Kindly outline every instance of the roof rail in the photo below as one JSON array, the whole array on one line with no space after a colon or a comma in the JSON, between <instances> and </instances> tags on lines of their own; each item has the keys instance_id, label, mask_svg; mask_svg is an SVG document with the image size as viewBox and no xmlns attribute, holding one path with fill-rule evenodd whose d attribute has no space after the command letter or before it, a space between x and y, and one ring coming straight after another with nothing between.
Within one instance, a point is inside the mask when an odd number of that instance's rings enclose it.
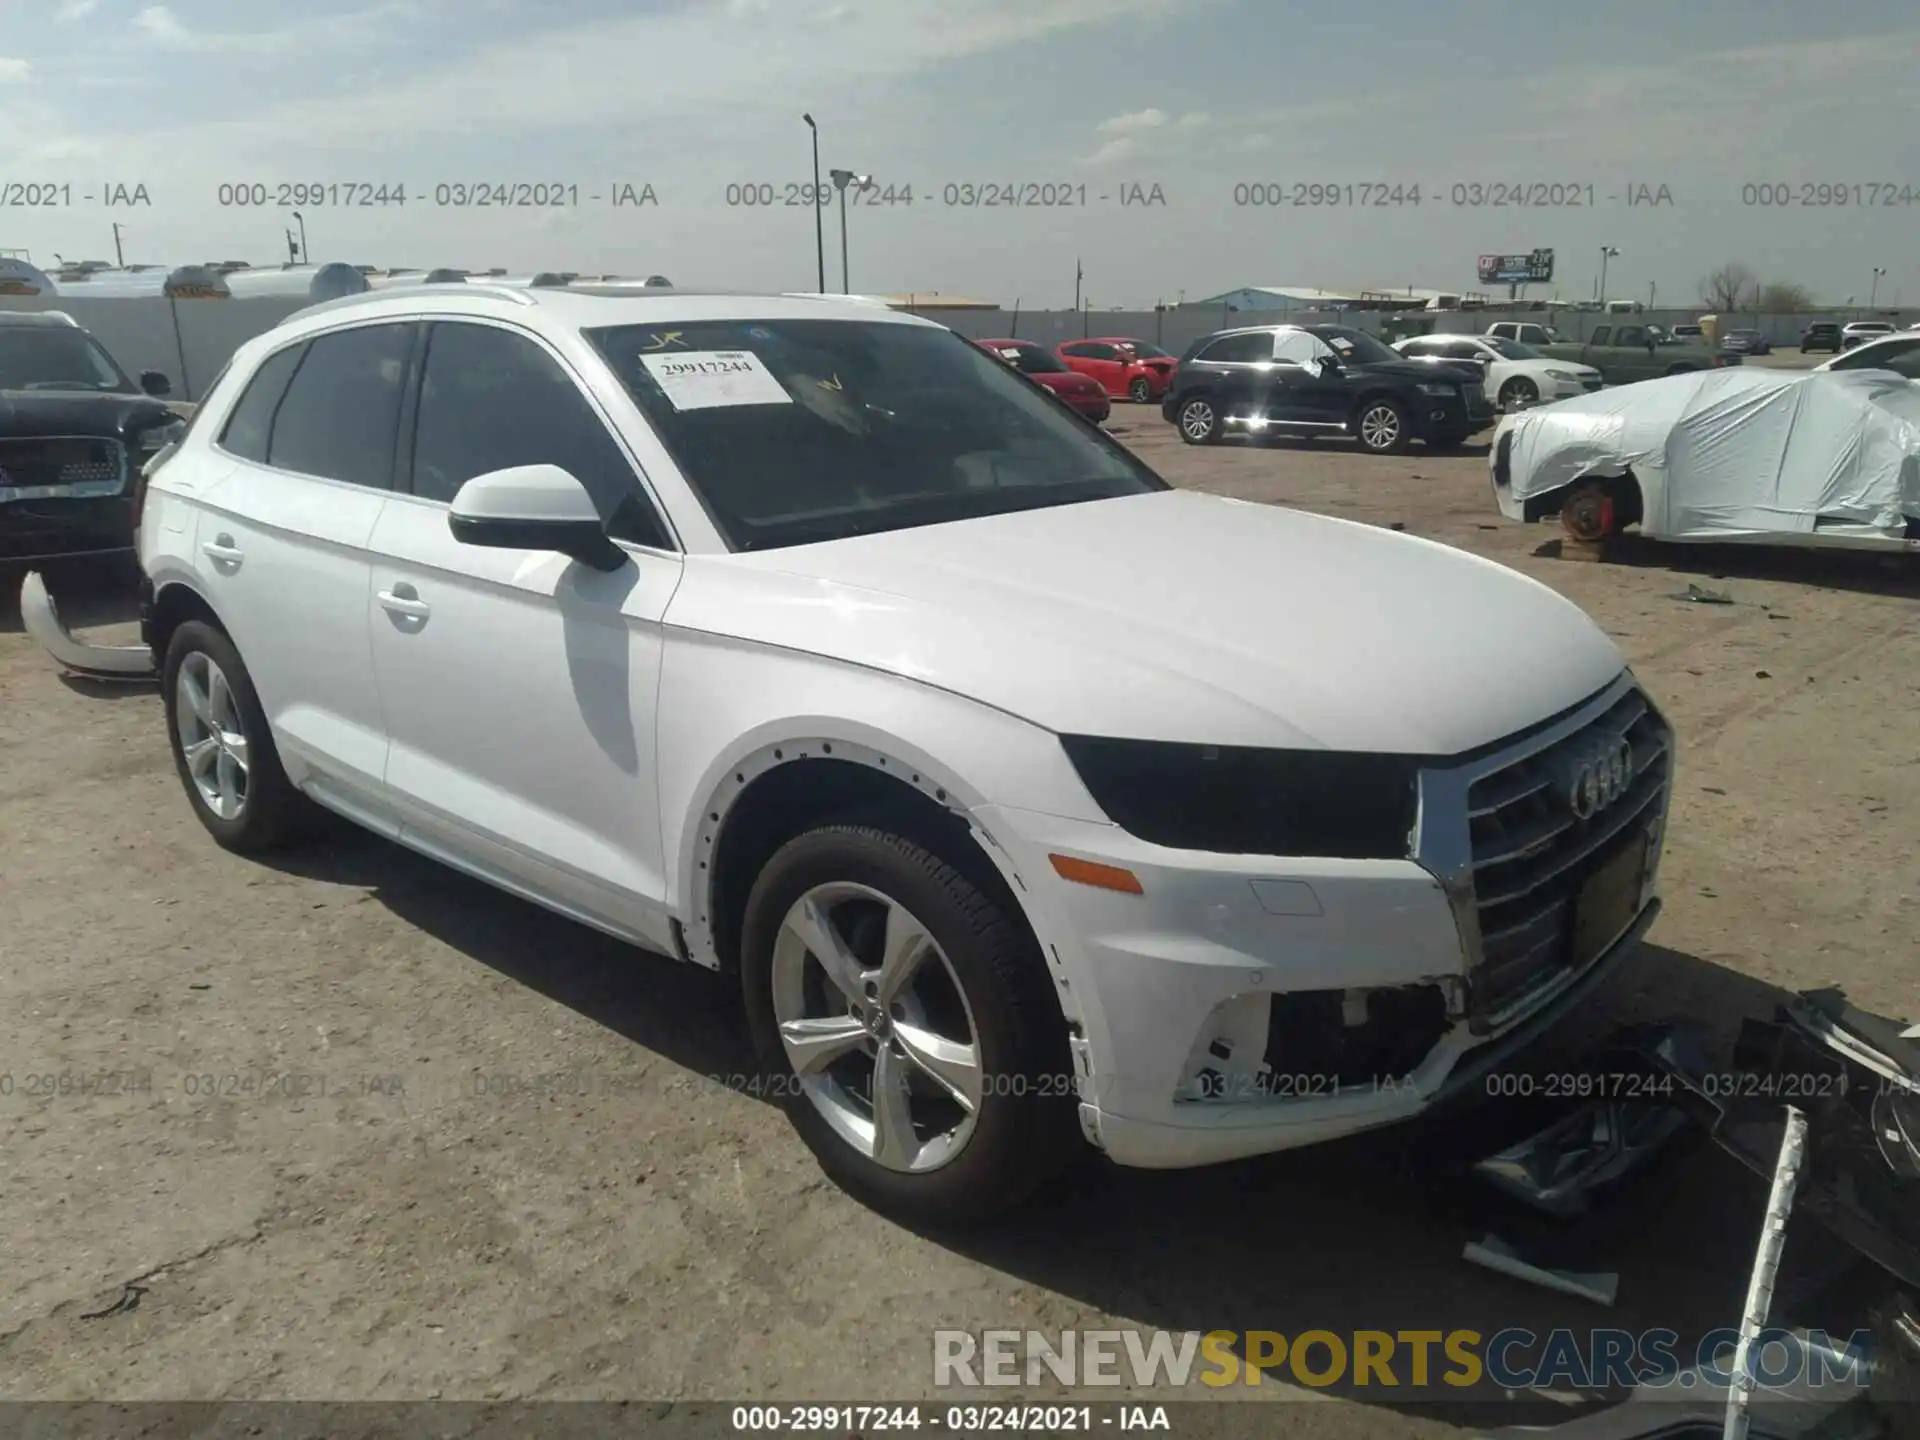
<instances>
[{"instance_id":1,"label":"roof rail","mask_svg":"<svg viewBox=\"0 0 1920 1440\"><path fill-rule=\"evenodd\" d=\"M275 328L286 325L296 318L425 293L439 294L450 290L462 297L503 299L522 306L533 306L538 302L523 290L478 282L469 282L458 286L417 283L353 294L307 306L284 317Z\"/></svg>"}]
</instances>

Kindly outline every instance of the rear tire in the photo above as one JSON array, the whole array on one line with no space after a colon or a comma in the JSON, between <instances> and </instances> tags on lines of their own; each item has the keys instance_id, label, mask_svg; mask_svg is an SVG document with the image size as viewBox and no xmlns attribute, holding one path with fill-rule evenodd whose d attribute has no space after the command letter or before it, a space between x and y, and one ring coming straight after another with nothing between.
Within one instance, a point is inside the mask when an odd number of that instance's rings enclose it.
<instances>
[{"instance_id":1,"label":"rear tire","mask_svg":"<svg viewBox=\"0 0 1920 1440\"><path fill-rule=\"evenodd\" d=\"M279 760L271 731L244 663L227 635L205 621L189 620L173 632L162 666L162 689L170 747L177 772L197 818L220 846L238 854L257 855L277 850L306 832L318 813L316 807L290 783Z\"/></svg>"},{"instance_id":2,"label":"rear tire","mask_svg":"<svg viewBox=\"0 0 1920 1440\"><path fill-rule=\"evenodd\" d=\"M1223 419L1212 397L1204 395L1196 395L1183 400L1176 412L1176 424L1182 438L1187 444L1204 445L1219 443L1224 427Z\"/></svg>"},{"instance_id":3,"label":"rear tire","mask_svg":"<svg viewBox=\"0 0 1920 1440\"><path fill-rule=\"evenodd\" d=\"M829 1177L867 1205L913 1224L978 1225L1023 1202L1081 1150L1076 1121L1076 1087L1046 964L1019 915L932 850L881 825L837 824L811 830L786 843L763 868L746 902L740 953L743 993L751 1034L772 1092L781 1096L790 1120ZM910 979L890 985L885 960L891 939L924 936ZM896 1095L898 1108L875 1105L875 1090ZM838 950L833 967L821 962L821 949Z\"/></svg>"}]
</instances>

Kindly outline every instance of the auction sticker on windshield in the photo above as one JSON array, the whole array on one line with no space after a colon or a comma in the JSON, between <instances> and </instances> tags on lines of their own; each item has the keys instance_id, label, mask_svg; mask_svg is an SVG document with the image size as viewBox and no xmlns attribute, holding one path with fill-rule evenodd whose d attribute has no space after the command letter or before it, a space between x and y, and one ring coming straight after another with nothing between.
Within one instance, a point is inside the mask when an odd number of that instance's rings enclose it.
<instances>
[{"instance_id":1,"label":"auction sticker on windshield","mask_svg":"<svg viewBox=\"0 0 1920 1440\"><path fill-rule=\"evenodd\" d=\"M791 397L755 354L745 351L687 351L638 357L677 411L733 406L792 403Z\"/></svg>"}]
</instances>

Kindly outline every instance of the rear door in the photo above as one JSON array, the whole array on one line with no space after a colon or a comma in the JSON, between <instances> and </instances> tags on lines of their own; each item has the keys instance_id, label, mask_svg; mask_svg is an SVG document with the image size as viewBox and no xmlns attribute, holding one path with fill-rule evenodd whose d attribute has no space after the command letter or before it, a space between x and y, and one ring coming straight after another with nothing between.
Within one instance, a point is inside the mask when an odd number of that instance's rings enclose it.
<instances>
[{"instance_id":1,"label":"rear door","mask_svg":"<svg viewBox=\"0 0 1920 1440\"><path fill-rule=\"evenodd\" d=\"M1284 394L1276 378L1274 331L1256 330L1226 335L1213 340L1195 357L1194 368L1205 375L1205 388L1213 394L1223 417L1243 420L1257 415L1284 416L1300 403ZM1183 366L1183 389L1187 385Z\"/></svg>"},{"instance_id":2,"label":"rear door","mask_svg":"<svg viewBox=\"0 0 1920 1440\"><path fill-rule=\"evenodd\" d=\"M247 664L290 778L377 827L386 747L384 712L375 680L366 617L371 572L367 544L393 485L401 399L421 328L416 324L387 322L333 330L276 352L259 365L217 440L215 449L234 461L232 469L202 492L195 536L208 596Z\"/></svg>"},{"instance_id":3,"label":"rear door","mask_svg":"<svg viewBox=\"0 0 1920 1440\"><path fill-rule=\"evenodd\" d=\"M427 340L402 485L374 529L372 600L363 603L391 736L384 777L413 844L461 860L559 910L660 948L669 946L656 776L656 716L664 611L681 575L681 558L632 458L567 361L531 333L488 321L436 321ZM475 547L453 539L449 505L464 483L483 472L536 463L558 464L587 486L615 538L629 545L629 564L605 574L554 552Z\"/></svg>"}]
</instances>

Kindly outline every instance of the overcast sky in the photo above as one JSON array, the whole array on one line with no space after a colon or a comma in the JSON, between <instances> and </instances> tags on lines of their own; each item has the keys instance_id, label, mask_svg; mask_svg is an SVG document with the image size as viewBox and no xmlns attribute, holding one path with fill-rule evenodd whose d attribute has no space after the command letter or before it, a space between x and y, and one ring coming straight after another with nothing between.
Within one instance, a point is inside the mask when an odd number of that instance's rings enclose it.
<instances>
[{"instance_id":1,"label":"overcast sky","mask_svg":"<svg viewBox=\"0 0 1920 1440\"><path fill-rule=\"evenodd\" d=\"M1071 303L1077 258L1095 307L1201 297L1246 284L1472 288L1478 252L1556 248L1562 296L1590 295L1601 245L1615 245L1610 293L1691 302L1703 272L1732 259L1831 301L1866 297L1876 265L1888 268L1879 296L1920 302L1920 127L1913 122L1920 12L1909 0L1611 0L1599 6L1532 0L338 0L338 10L284 0L10 0L0 38L0 182L70 186L70 204L26 209L17 188L0 196L0 246L110 260L118 219L130 261L284 260L286 211L220 205L221 188L296 182L405 186L405 207L303 206L314 260L666 274L681 286L813 288L816 262L812 211L780 202L811 174L805 110L820 122L822 165L869 172L895 199L848 213L854 289L971 294L1034 308ZM500 183L578 186L578 203L547 209L436 206L438 187ZM946 186L1051 186L1085 205L967 209ZM1494 207L1473 185L1592 187L1593 207ZM1763 182L1798 202L1802 184L1873 188L1893 205L1754 205ZM1236 185L1337 185L1337 206L1237 206ZM727 185L773 187L772 208L728 206ZM839 286L839 214L825 215L828 287ZM112 185L144 185L151 204L106 208ZM1671 203L1627 204L1665 186Z\"/></svg>"}]
</instances>

